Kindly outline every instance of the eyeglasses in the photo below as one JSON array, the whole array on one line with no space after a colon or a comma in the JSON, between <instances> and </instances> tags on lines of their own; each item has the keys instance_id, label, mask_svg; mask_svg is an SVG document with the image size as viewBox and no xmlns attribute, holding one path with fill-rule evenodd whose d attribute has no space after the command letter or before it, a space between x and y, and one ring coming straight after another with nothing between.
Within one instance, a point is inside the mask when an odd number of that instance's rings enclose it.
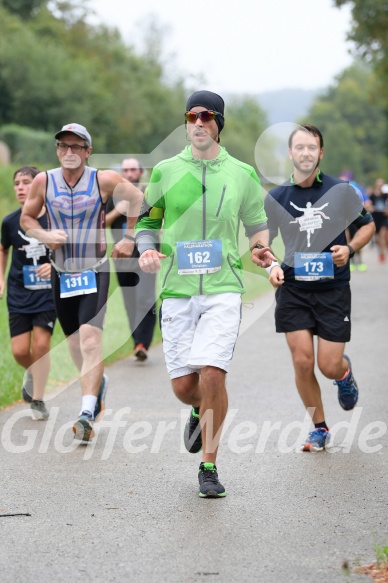
<instances>
[{"instance_id":1,"label":"eyeglasses","mask_svg":"<svg viewBox=\"0 0 388 583\"><path fill-rule=\"evenodd\" d=\"M211 110L207 110L203 111L197 112L192 111L188 111L184 114L186 122L191 123L195 123L198 118L203 122L209 122L213 120L214 120L217 115L223 116L223 114L219 112Z\"/></svg>"},{"instance_id":2,"label":"eyeglasses","mask_svg":"<svg viewBox=\"0 0 388 583\"><path fill-rule=\"evenodd\" d=\"M89 148L89 146L82 146L78 144L69 144L63 143L59 142L61 143L57 143L57 147L60 151L65 152L70 148L73 154L74 153L79 153L82 149L86 149L85 150Z\"/></svg>"}]
</instances>

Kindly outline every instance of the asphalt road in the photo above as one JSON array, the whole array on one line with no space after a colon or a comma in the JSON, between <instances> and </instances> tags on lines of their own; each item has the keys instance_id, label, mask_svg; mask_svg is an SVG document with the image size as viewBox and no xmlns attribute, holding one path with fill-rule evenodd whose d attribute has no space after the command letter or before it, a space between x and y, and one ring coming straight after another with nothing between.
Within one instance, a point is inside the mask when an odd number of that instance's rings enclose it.
<instances>
[{"instance_id":1,"label":"asphalt road","mask_svg":"<svg viewBox=\"0 0 388 583\"><path fill-rule=\"evenodd\" d=\"M252 305L245 305L243 325L228 380L230 412L218 459L219 475L229 494L224 499L210 500L198 498L197 469L201 456L185 453L181 435L188 410L173 397L160 346L151 349L149 361L143 365L128 359L108 368L109 384L106 413L93 443L85 446L72 441L71 425L77 415L80 401L78 381L49 395L50 419L47 423L32 422L27 404L19 404L0 414L1 441L0 540L0 582L5 583L65 582L70 581L161 583L306 582L368 581L364 575L344 576L341 566L345 559L353 566L374 560L373 544L387 544L388 492L388 401L387 397L388 325L387 295L388 265L377 264L375 248L365 251L369 267L366 273L353 273L353 338L347 349L360 390L358 408L346 414L338 404L334 385L320 376L327 420L335 436L331 450L314 454L297 452L308 431L293 379L291 361L284 337L274 332L272 291Z\"/></svg>"}]
</instances>

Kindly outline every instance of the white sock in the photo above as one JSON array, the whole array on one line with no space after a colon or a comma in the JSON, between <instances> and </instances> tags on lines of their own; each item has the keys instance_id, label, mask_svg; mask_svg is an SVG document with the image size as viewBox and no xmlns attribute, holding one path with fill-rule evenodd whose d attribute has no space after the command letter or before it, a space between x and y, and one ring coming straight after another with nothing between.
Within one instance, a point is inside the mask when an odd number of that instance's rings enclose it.
<instances>
[{"instance_id":1,"label":"white sock","mask_svg":"<svg viewBox=\"0 0 388 583\"><path fill-rule=\"evenodd\" d=\"M82 404L80 414L84 411L89 411L93 417L94 419L94 414L95 406L97 401L97 397L93 395L89 394L87 395L82 396Z\"/></svg>"}]
</instances>

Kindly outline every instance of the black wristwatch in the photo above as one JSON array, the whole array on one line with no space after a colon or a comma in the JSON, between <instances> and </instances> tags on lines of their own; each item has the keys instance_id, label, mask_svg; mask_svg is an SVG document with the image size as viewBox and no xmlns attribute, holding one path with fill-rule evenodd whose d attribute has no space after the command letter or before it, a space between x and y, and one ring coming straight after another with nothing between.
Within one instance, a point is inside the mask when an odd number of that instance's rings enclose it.
<instances>
[{"instance_id":1,"label":"black wristwatch","mask_svg":"<svg viewBox=\"0 0 388 583\"><path fill-rule=\"evenodd\" d=\"M263 249L266 247L258 243L257 243L249 249L252 251L254 251L252 250L256 248L259 249Z\"/></svg>"},{"instance_id":2,"label":"black wristwatch","mask_svg":"<svg viewBox=\"0 0 388 583\"><path fill-rule=\"evenodd\" d=\"M350 244L345 245L347 246L350 252L349 257L350 258L354 257L355 253L354 249L353 248Z\"/></svg>"}]
</instances>

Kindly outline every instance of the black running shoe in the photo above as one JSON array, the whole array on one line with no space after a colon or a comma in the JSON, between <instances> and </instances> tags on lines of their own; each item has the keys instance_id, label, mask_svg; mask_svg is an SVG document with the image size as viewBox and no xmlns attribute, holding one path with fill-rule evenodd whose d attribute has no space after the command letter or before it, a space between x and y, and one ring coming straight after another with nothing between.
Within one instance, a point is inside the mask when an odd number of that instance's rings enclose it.
<instances>
[{"instance_id":1,"label":"black running shoe","mask_svg":"<svg viewBox=\"0 0 388 583\"><path fill-rule=\"evenodd\" d=\"M143 344L139 343L140 344L137 344L134 351L134 355L137 361L142 362L143 362L148 358L148 354L147 350Z\"/></svg>"},{"instance_id":2,"label":"black running shoe","mask_svg":"<svg viewBox=\"0 0 388 583\"><path fill-rule=\"evenodd\" d=\"M199 496L206 498L212 498L225 497L226 495L225 489L218 479L217 468L213 463L207 462L202 462L199 467L198 479L200 485Z\"/></svg>"},{"instance_id":3,"label":"black running shoe","mask_svg":"<svg viewBox=\"0 0 388 583\"><path fill-rule=\"evenodd\" d=\"M200 422L199 424L200 418L199 413L197 413L193 407L191 411L190 415L186 423L184 434L184 445L188 452L193 453L198 453L202 448L202 436Z\"/></svg>"},{"instance_id":4,"label":"black running shoe","mask_svg":"<svg viewBox=\"0 0 388 583\"><path fill-rule=\"evenodd\" d=\"M74 438L75 439L85 442L89 442L94 436L93 424L94 422L92 414L88 411L82 411L81 415L78 418L75 422L73 426Z\"/></svg>"}]
</instances>

